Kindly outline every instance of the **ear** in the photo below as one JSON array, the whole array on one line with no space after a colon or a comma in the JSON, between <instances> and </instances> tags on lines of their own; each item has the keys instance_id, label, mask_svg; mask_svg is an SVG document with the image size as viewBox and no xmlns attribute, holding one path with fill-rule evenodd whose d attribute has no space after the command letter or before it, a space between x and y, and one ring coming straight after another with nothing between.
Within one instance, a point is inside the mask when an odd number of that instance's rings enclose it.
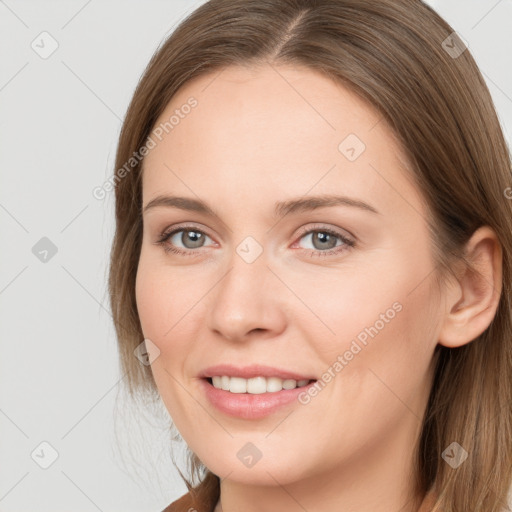
<instances>
[{"instance_id":1,"label":"ear","mask_svg":"<svg viewBox=\"0 0 512 512\"><path fill-rule=\"evenodd\" d=\"M488 226L483 226L476 230L465 246L465 260L454 283L447 286L445 298L446 312L439 335L439 344L452 348L461 346L472 341L485 331L491 323L494 317L498 306L502 288L502 247L495 232ZM474 268L469 268L469 264Z\"/></svg>"}]
</instances>

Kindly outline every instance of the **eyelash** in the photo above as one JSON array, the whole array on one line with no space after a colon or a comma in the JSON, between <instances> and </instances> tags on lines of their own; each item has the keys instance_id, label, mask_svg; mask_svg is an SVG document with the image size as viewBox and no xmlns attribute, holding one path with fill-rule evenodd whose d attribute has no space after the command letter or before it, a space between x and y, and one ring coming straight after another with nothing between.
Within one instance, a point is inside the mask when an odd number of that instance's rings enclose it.
<instances>
[{"instance_id":1,"label":"eyelash","mask_svg":"<svg viewBox=\"0 0 512 512\"><path fill-rule=\"evenodd\" d=\"M344 244L331 249L323 251L314 249L303 249L311 252L311 257L318 256L323 257L337 254L355 247L355 242L342 234L332 229L321 226L316 226L312 228L301 230L298 240L311 233L326 233L339 238ZM200 251L191 249L187 250L180 249L168 243L168 240L174 235L182 231L193 231L208 236L204 231L198 229L194 226L181 226L169 232L165 231L159 235L159 239L154 243L163 247L165 253L172 253L184 256L194 257L200 255Z\"/></svg>"}]
</instances>

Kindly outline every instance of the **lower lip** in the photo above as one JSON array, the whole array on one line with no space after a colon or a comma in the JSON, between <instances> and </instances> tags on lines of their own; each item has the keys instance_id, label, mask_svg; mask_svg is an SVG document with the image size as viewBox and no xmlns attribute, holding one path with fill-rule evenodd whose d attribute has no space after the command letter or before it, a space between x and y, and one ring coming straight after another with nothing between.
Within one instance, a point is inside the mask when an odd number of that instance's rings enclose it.
<instances>
[{"instance_id":1,"label":"lower lip","mask_svg":"<svg viewBox=\"0 0 512 512\"><path fill-rule=\"evenodd\" d=\"M210 402L220 411L228 415L245 419L258 419L269 415L281 408L289 404L294 402L298 403L298 396L303 392L308 390L317 381L313 381L307 385L288 390L283 390L275 392L268 392L259 394L243 393L234 393L216 388L205 378L200 379L206 395Z\"/></svg>"}]
</instances>

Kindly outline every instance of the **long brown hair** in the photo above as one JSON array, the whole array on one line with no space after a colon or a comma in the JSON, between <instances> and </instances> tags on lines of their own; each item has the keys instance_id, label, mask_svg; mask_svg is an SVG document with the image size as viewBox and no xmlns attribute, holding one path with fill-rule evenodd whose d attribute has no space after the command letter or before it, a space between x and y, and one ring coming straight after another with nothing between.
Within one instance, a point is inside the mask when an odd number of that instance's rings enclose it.
<instances>
[{"instance_id":1,"label":"long brown hair","mask_svg":"<svg viewBox=\"0 0 512 512\"><path fill-rule=\"evenodd\" d=\"M149 367L139 363L133 352L143 339L135 298L135 282L142 237L142 159L125 164L145 145L158 117L179 88L195 77L233 65L256 66L261 63L301 65L320 72L350 89L378 110L404 148L415 181L428 204L431 236L441 278L451 271L456 260L463 261L463 246L478 227L488 225L496 232L503 249L503 287L496 315L488 329L474 341L456 349L436 346L435 375L416 451L416 481L419 494L433 489L436 498L433 510L494 512L506 507L507 492L512 481L512 188L511 158L489 91L472 56L450 26L435 11L419 0L210 0L187 17L153 55L137 87L123 123L116 156L115 193L116 230L111 253L109 283L111 305L119 346L121 367L133 396L147 393L154 397L159 395ZM190 452L191 481L185 479L189 490L195 477L203 482L203 486L218 484L218 478L205 468L196 455ZM455 440L470 454L467 460L455 470L443 461L440 454Z\"/></svg>"}]
</instances>

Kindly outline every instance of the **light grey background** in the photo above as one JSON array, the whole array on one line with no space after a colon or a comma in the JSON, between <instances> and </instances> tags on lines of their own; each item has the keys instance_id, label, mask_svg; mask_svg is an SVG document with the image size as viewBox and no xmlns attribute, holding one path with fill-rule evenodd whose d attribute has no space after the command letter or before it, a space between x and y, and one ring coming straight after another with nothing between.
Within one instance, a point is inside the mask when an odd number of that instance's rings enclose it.
<instances>
[{"instance_id":1,"label":"light grey background","mask_svg":"<svg viewBox=\"0 0 512 512\"><path fill-rule=\"evenodd\" d=\"M0 0L0 216L1 234L0 297L0 512L30 512L158 511L187 490L170 461L165 409L160 406L155 417L132 407L123 399L116 344L107 297L107 263L113 232L113 193L101 201L94 198L91 191L112 175L116 145L121 123L138 78L157 47L183 17L204 2L170 1L30 1ZM512 1L430 0L431 4L467 42L488 84L509 142L512 128ZM44 264L31 250L45 236L57 247L57 253ZM51 48L51 37L58 42L58 49L45 60L31 48L34 39L40 52ZM41 469L40 464L51 462L52 450L41 442L49 443L59 456L49 468ZM52 36L39 36L44 30Z\"/></svg>"}]
</instances>

